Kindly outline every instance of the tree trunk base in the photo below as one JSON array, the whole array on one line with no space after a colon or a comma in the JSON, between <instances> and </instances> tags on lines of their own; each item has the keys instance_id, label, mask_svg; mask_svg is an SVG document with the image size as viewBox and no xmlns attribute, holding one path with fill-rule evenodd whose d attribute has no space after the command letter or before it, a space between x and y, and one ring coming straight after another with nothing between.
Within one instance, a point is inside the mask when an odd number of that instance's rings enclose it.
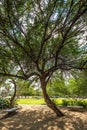
<instances>
[{"instance_id":1,"label":"tree trunk base","mask_svg":"<svg viewBox=\"0 0 87 130\"><path fill-rule=\"evenodd\" d=\"M57 107L55 103L52 101L47 93L46 88L46 83L44 79L41 80L41 85L43 92L44 99L48 107L53 110L55 114L59 117L63 117L64 115Z\"/></svg>"},{"instance_id":2,"label":"tree trunk base","mask_svg":"<svg viewBox=\"0 0 87 130\"><path fill-rule=\"evenodd\" d=\"M48 103L47 105L48 107L55 112L55 114L59 117L63 117L64 115L54 103L52 102L53 103L49 105Z\"/></svg>"}]
</instances>

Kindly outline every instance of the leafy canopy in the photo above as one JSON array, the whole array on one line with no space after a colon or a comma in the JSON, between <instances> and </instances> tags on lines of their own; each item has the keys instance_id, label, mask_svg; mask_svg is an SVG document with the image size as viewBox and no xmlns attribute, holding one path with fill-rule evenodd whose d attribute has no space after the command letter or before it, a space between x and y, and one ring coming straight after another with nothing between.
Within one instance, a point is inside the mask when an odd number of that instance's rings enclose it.
<instances>
[{"instance_id":1,"label":"leafy canopy","mask_svg":"<svg viewBox=\"0 0 87 130\"><path fill-rule=\"evenodd\" d=\"M61 70L80 69L86 69L87 65L86 66L87 61L86 59L87 55L86 54L87 50L86 41L86 37L85 33L87 26L85 18L87 11L87 1L85 0L44 0L15 0L0 0L0 75L5 76L12 76L24 79L28 79L30 76L34 76L35 75L41 77L42 74L45 75L46 81L48 81L53 72L59 69ZM84 38L84 43L83 41L80 45L81 38L83 40ZM79 37L82 35L84 37Z\"/></svg>"}]
</instances>

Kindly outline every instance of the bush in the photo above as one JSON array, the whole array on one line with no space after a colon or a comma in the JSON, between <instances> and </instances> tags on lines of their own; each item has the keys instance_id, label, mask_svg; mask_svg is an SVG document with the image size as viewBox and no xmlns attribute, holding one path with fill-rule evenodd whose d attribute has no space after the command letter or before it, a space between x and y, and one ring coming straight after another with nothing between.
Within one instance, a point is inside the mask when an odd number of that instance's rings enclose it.
<instances>
[{"instance_id":1,"label":"bush","mask_svg":"<svg viewBox=\"0 0 87 130\"><path fill-rule=\"evenodd\" d=\"M77 100L73 99L68 99L68 104L69 106L73 106L77 105Z\"/></svg>"},{"instance_id":2,"label":"bush","mask_svg":"<svg viewBox=\"0 0 87 130\"><path fill-rule=\"evenodd\" d=\"M62 106L67 106L68 104L68 100L64 100L63 98L62 102Z\"/></svg>"},{"instance_id":3,"label":"bush","mask_svg":"<svg viewBox=\"0 0 87 130\"><path fill-rule=\"evenodd\" d=\"M77 105L79 106L83 106L85 109L87 106L87 101L83 100L78 100Z\"/></svg>"},{"instance_id":4,"label":"bush","mask_svg":"<svg viewBox=\"0 0 87 130\"><path fill-rule=\"evenodd\" d=\"M10 101L9 99L1 99L0 97L0 109L7 108L9 107Z\"/></svg>"},{"instance_id":5,"label":"bush","mask_svg":"<svg viewBox=\"0 0 87 130\"><path fill-rule=\"evenodd\" d=\"M87 106L87 101L85 100L81 100L69 99L63 99L62 102L62 106L83 106L85 109Z\"/></svg>"}]
</instances>

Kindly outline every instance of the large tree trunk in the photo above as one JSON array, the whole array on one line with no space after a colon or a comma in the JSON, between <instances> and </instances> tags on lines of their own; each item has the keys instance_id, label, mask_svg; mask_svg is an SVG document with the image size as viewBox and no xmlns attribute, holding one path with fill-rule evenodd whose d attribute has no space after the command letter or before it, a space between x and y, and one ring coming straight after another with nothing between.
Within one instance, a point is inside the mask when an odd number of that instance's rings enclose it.
<instances>
[{"instance_id":1,"label":"large tree trunk","mask_svg":"<svg viewBox=\"0 0 87 130\"><path fill-rule=\"evenodd\" d=\"M12 80L14 85L14 92L10 100L9 108L13 108L14 106L14 102L16 94L16 84L14 80Z\"/></svg>"},{"instance_id":2,"label":"large tree trunk","mask_svg":"<svg viewBox=\"0 0 87 130\"><path fill-rule=\"evenodd\" d=\"M43 92L44 99L47 104L47 106L53 110L56 114L56 115L60 117L64 116L64 114L59 110L54 102L52 102L46 91L46 85L45 80L41 80L41 85Z\"/></svg>"}]
</instances>

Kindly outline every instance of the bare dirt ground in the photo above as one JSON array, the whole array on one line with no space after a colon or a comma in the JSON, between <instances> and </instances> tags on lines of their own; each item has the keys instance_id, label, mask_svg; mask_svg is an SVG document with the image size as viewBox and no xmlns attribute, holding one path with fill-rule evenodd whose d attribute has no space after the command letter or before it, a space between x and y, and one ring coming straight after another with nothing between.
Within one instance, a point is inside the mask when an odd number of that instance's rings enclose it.
<instances>
[{"instance_id":1,"label":"bare dirt ground","mask_svg":"<svg viewBox=\"0 0 87 130\"><path fill-rule=\"evenodd\" d=\"M0 130L87 130L87 111L85 110L81 112L82 111L77 112L79 111L70 111L67 109L63 108L61 109L65 114L65 116L60 118L55 115L47 106L37 106L22 105L18 111L18 113L12 116L7 118L1 119L4 115L1 110L0 113Z\"/></svg>"}]
</instances>

